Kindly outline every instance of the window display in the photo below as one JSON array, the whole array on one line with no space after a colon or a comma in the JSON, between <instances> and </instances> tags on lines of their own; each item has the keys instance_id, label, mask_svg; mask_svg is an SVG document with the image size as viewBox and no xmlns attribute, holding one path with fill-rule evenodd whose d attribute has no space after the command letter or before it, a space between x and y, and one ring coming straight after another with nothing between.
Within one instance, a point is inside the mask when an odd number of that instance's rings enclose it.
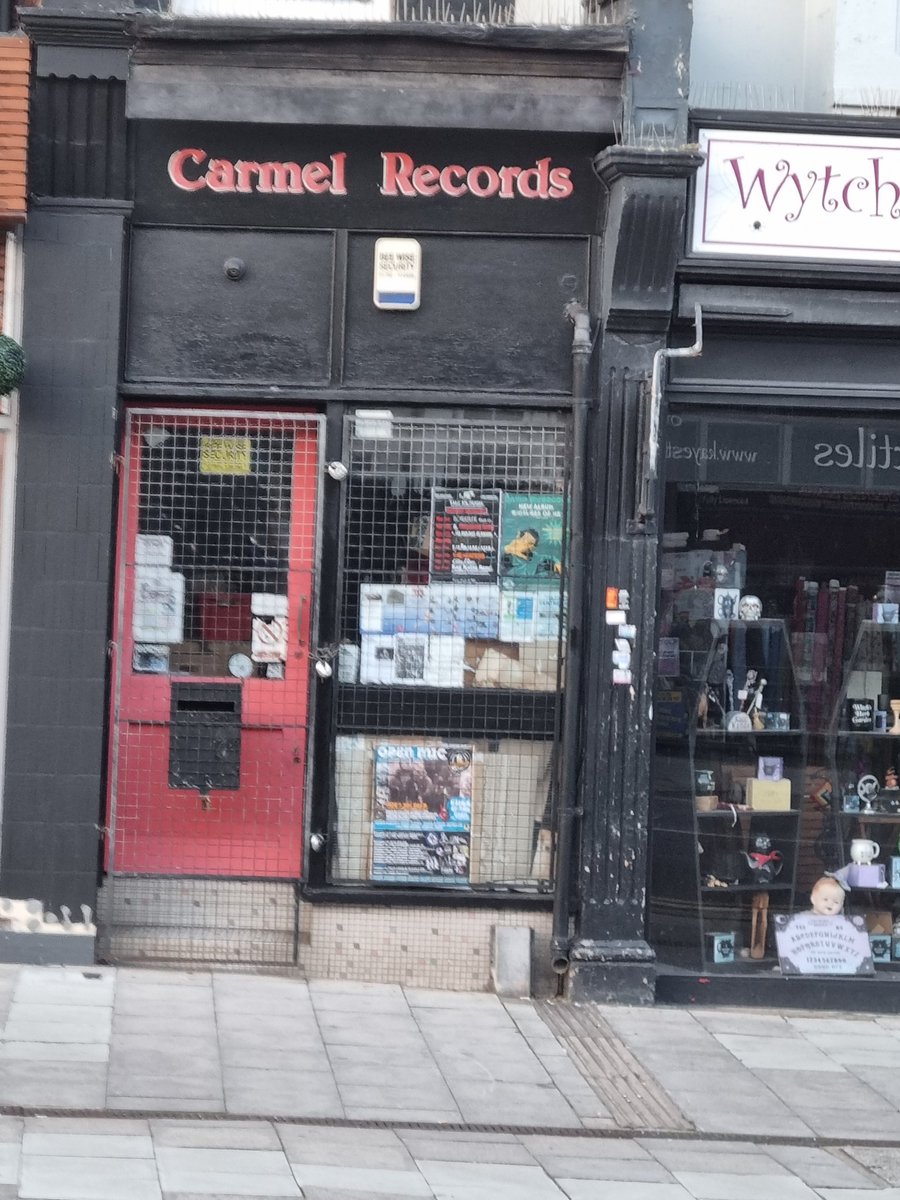
<instances>
[{"instance_id":1,"label":"window display","mask_svg":"<svg viewBox=\"0 0 900 1200\"><path fill-rule=\"evenodd\" d=\"M560 651L565 609L565 501L568 465L566 424L544 413L534 423L446 417L384 419L375 425L362 414L347 419L345 461L349 467L345 495L337 710L336 833L331 846L331 879L345 882L536 891L548 889L551 876L551 815L561 694ZM443 796L436 808L427 797Z\"/></svg>"},{"instance_id":2,"label":"window display","mask_svg":"<svg viewBox=\"0 0 900 1200\"><path fill-rule=\"evenodd\" d=\"M651 821L650 937L661 963L693 970L838 974L900 971L900 860L900 535L900 481L888 478L881 458L861 456L837 470L824 448L898 442L900 431L860 425L852 439L840 421L798 415L762 420L676 413L670 417L664 519L660 557L660 634L654 704L655 748ZM846 918L846 962L835 925L827 964L804 950L801 916ZM786 961L775 936L789 929L793 950ZM859 927L868 935L872 954L859 956Z\"/></svg>"}]
</instances>

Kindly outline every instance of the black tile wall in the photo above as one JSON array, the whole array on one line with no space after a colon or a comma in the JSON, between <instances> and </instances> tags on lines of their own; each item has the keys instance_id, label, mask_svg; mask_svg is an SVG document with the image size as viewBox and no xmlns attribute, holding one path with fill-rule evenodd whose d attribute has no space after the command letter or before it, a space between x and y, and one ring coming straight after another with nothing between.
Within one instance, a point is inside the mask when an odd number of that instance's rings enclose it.
<instances>
[{"instance_id":1,"label":"black tile wall","mask_svg":"<svg viewBox=\"0 0 900 1200\"><path fill-rule=\"evenodd\" d=\"M95 904L98 839L103 810L104 722L114 481L110 458L113 448L124 240L123 215L115 211L99 213L74 206L68 210L33 210L26 229L24 345L29 363L21 395L6 768L0 848L0 894L39 898L48 906Z\"/></svg>"}]
</instances>

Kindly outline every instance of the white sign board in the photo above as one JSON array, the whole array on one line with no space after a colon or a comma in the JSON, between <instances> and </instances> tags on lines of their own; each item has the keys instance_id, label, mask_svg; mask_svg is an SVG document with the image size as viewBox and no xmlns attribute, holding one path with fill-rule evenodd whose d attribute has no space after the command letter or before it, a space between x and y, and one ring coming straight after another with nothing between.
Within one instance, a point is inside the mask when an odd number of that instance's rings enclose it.
<instances>
[{"instance_id":1,"label":"white sign board","mask_svg":"<svg viewBox=\"0 0 900 1200\"><path fill-rule=\"evenodd\" d=\"M420 304L421 260L421 246L417 240L406 238L380 238L375 241L374 256L374 277L373 300L376 307L385 310L417 310Z\"/></svg>"},{"instance_id":2,"label":"white sign board","mask_svg":"<svg viewBox=\"0 0 900 1200\"><path fill-rule=\"evenodd\" d=\"M722 130L700 130L700 148L707 158L697 176L691 249L692 253L851 261L900 262L900 139Z\"/></svg>"},{"instance_id":3,"label":"white sign board","mask_svg":"<svg viewBox=\"0 0 900 1200\"><path fill-rule=\"evenodd\" d=\"M869 940L864 920L862 916L820 915L810 911L793 915L779 914L775 916L777 950L783 975L872 975L874 970Z\"/></svg>"},{"instance_id":4,"label":"white sign board","mask_svg":"<svg viewBox=\"0 0 900 1200\"><path fill-rule=\"evenodd\" d=\"M132 619L132 635L135 642L173 644L183 641L185 589L185 578L183 574L171 571L165 567L137 566L135 570L134 600Z\"/></svg>"}]
</instances>

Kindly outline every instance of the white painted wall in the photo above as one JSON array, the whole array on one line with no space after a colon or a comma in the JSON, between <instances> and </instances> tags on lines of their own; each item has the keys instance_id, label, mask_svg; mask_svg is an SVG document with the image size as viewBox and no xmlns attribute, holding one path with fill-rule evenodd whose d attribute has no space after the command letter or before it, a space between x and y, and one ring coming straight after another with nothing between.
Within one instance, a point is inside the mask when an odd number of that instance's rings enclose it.
<instances>
[{"instance_id":1,"label":"white painted wall","mask_svg":"<svg viewBox=\"0 0 900 1200\"><path fill-rule=\"evenodd\" d=\"M172 0L172 14L190 17L303 20L325 20L370 21L391 19L391 0Z\"/></svg>"},{"instance_id":2,"label":"white painted wall","mask_svg":"<svg viewBox=\"0 0 900 1200\"><path fill-rule=\"evenodd\" d=\"M305 20L389 21L393 18L393 0L172 0L173 14L190 17ZM516 0L515 24L576 25L583 22L582 0ZM435 20L441 20L442 0L412 0L417 10L424 4ZM498 0L474 0L481 8L486 21L490 20L491 8ZM402 20L403 0L396 0Z\"/></svg>"},{"instance_id":3,"label":"white painted wall","mask_svg":"<svg viewBox=\"0 0 900 1200\"><path fill-rule=\"evenodd\" d=\"M8 399L8 413L0 416L0 814L2 810L7 735L8 685L14 530L15 480L18 401L18 393L14 391ZM3 332L21 342L23 309L22 296L23 274L23 253L21 229L6 235L3 310Z\"/></svg>"},{"instance_id":4,"label":"white painted wall","mask_svg":"<svg viewBox=\"0 0 900 1200\"><path fill-rule=\"evenodd\" d=\"M900 0L839 0L835 35L836 47L834 73L835 104L842 110L853 109L878 115L892 115L884 109L900 110Z\"/></svg>"},{"instance_id":5,"label":"white painted wall","mask_svg":"<svg viewBox=\"0 0 900 1200\"><path fill-rule=\"evenodd\" d=\"M836 11L837 4L856 4L870 0L739 0L694 0L690 98L692 106L800 111L827 111L832 105L832 76Z\"/></svg>"}]
</instances>

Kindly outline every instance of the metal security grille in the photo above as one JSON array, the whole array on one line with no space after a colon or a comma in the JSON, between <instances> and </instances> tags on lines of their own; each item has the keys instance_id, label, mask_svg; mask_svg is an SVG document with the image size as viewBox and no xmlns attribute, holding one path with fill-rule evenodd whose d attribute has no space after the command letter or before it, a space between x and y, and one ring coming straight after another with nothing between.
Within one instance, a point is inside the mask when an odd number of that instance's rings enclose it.
<instances>
[{"instance_id":1,"label":"metal security grille","mask_svg":"<svg viewBox=\"0 0 900 1200\"><path fill-rule=\"evenodd\" d=\"M565 423L542 417L543 423L394 419L390 414L360 412L345 425L346 496L343 527L335 788L330 868L334 880L382 884L544 890L552 878L552 808L560 707L560 656L565 600L568 433Z\"/></svg>"},{"instance_id":2,"label":"metal security grille","mask_svg":"<svg viewBox=\"0 0 900 1200\"><path fill-rule=\"evenodd\" d=\"M120 942L154 927L148 954L153 957L292 961L296 908L273 881L286 881L291 896L302 871L310 702L310 647L317 567L320 479L319 418L273 415L134 410L127 415L122 478L107 855L109 924Z\"/></svg>"}]
</instances>

